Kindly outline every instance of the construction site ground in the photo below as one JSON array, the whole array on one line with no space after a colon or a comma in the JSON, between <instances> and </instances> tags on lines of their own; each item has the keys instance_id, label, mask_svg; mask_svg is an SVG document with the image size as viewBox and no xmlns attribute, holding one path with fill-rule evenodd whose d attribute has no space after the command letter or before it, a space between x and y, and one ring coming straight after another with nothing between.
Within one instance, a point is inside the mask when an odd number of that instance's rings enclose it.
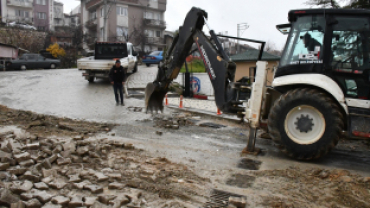
<instances>
[{"instance_id":1,"label":"construction site ground","mask_svg":"<svg viewBox=\"0 0 370 208\"><path fill-rule=\"evenodd\" d=\"M240 123L236 120L219 118L205 114L188 112L172 108L166 108L163 114L153 115L144 113L144 98L126 98L126 106L115 106L112 88L108 82L100 81L90 84L81 77L81 73L75 69L46 71L0 72L0 179L0 204L7 207L97 207L239 207L245 202L248 207L370 207L370 142L366 140L342 140L332 152L322 159L309 162L298 161L287 157L281 153L271 140L262 138L260 131L255 145L263 151L258 156L248 155L240 155L247 142L248 129L245 123ZM139 72L146 69L139 67Z\"/></svg>"}]
</instances>

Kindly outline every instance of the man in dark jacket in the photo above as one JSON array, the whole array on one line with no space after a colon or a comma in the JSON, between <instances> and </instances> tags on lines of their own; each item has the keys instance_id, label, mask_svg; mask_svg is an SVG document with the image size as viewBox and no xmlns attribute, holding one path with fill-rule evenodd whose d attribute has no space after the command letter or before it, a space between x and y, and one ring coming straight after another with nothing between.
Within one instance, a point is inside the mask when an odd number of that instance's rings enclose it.
<instances>
[{"instance_id":1,"label":"man in dark jacket","mask_svg":"<svg viewBox=\"0 0 370 208\"><path fill-rule=\"evenodd\" d=\"M121 101L121 105L124 106L123 91L123 86L125 83L127 76L126 70L122 67L120 62L118 59L115 64L111 69L109 73L109 77L112 85L113 85L116 102L117 107L119 105L119 101L118 92L119 90Z\"/></svg>"}]
</instances>

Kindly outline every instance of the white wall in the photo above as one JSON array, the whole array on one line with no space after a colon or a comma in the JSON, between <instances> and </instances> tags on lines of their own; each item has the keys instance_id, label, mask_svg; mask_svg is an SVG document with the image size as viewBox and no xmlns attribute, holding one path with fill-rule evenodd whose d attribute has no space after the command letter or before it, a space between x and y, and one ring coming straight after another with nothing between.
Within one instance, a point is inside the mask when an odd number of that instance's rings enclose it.
<instances>
[{"instance_id":1,"label":"white wall","mask_svg":"<svg viewBox=\"0 0 370 208\"><path fill-rule=\"evenodd\" d=\"M157 9L158 7L158 0L155 1L151 0L149 2L150 6L148 7L155 8Z\"/></svg>"},{"instance_id":2,"label":"white wall","mask_svg":"<svg viewBox=\"0 0 370 208\"><path fill-rule=\"evenodd\" d=\"M74 8L71 12L72 16L73 14L77 14L81 13L81 5L78 5L78 6Z\"/></svg>"},{"instance_id":3,"label":"white wall","mask_svg":"<svg viewBox=\"0 0 370 208\"><path fill-rule=\"evenodd\" d=\"M1 8L2 12L1 10L2 18L2 20L5 24L6 20L7 19L3 18L7 16L7 10L8 12L6 5L7 7L6 2L7 1L1 1Z\"/></svg>"},{"instance_id":4,"label":"white wall","mask_svg":"<svg viewBox=\"0 0 370 208\"><path fill-rule=\"evenodd\" d=\"M87 1L81 0L81 14L82 12L81 19L82 17L81 22L82 26L83 25L82 29L83 27L83 32L85 35L88 31L88 29L84 26L88 20L89 19L88 16L89 18L88 14L89 15L85 5ZM83 47L86 51L88 48L88 46L84 40Z\"/></svg>"}]
</instances>

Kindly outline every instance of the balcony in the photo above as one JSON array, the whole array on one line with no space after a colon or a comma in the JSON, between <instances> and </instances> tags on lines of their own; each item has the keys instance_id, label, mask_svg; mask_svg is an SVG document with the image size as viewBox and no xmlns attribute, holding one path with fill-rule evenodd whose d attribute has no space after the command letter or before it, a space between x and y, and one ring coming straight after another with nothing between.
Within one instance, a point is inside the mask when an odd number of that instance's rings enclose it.
<instances>
[{"instance_id":1,"label":"balcony","mask_svg":"<svg viewBox=\"0 0 370 208\"><path fill-rule=\"evenodd\" d=\"M95 18L93 19L88 20L85 24L86 28L90 29L91 30L96 30L97 28L97 21L99 21Z\"/></svg>"},{"instance_id":2,"label":"balcony","mask_svg":"<svg viewBox=\"0 0 370 208\"><path fill-rule=\"evenodd\" d=\"M92 10L98 9L96 8L104 3L104 1L102 0L92 0L86 3L86 8L87 10L91 10L94 9Z\"/></svg>"},{"instance_id":3,"label":"balcony","mask_svg":"<svg viewBox=\"0 0 370 208\"><path fill-rule=\"evenodd\" d=\"M33 22L32 18L21 17L17 16L4 16L3 18L6 22L10 23L8 22L13 22L22 23L31 24L32 26Z\"/></svg>"},{"instance_id":4,"label":"balcony","mask_svg":"<svg viewBox=\"0 0 370 208\"><path fill-rule=\"evenodd\" d=\"M147 26L153 26L162 28L166 28L166 22L161 20L149 19L144 19L144 24Z\"/></svg>"},{"instance_id":5,"label":"balcony","mask_svg":"<svg viewBox=\"0 0 370 208\"><path fill-rule=\"evenodd\" d=\"M151 44L162 45L166 44L164 42L164 38L158 37L146 37L145 40L145 44Z\"/></svg>"},{"instance_id":6,"label":"balcony","mask_svg":"<svg viewBox=\"0 0 370 208\"><path fill-rule=\"evenodd\" d=\"M29 1L25 0L7 0L7 5L10 6L14 6L28 8L33 8L33 3Z\"/></svg>"}]
</instances>

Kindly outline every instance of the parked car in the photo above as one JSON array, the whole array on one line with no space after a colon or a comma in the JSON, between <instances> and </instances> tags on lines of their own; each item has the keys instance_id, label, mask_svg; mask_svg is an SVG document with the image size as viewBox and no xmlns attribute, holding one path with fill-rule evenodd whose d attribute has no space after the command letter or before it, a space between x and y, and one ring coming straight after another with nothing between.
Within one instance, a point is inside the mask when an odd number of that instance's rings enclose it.
<instances>
[{"instance_id":1,"label":"parked car","mask_svg":"<svg viewBox=\"0 0 370 208\"><path fill-rule=\"evenodd\" d=\"M5 67L3 64L0 64L0 71L3 71Z\"/></svg>"},{"instance_id":2,"label":"parked car","mask_svg":"<svg viewBox=\"0 0 370 208\"><path fill-rule=\"evenodd\" d=\"M7 24L7 25L11 27L15 27L24 29L33 30L37 30L37 28L31 25L30 25L23 23L12 22Z\"/></svg>"},{"instance_id":3,"label":"parked car","mask_svg":"<svg viewBox=\"0 0 370 208\"><path fill-rule=\"evenodd\" d=\"M57 68L60 64L60 60L58 59L52 59L46 58L42 56L39 54L23 54L22 56L15 60L9 61L7 64L7 69L15 69L19 70L34 69L42 68L47 69L53 69Z\"/></svg>"},{"instance_id":4,"label":"parked car","mask_svg":"<svg viewBox=\"0 0 370 208\"><path fill-rule=\"evenodd\" d=\"M163 51L154 51L152 52L148 55L144 55L142 58L142 62L146 64L148 67L152 64L158 64L159 62L163 60Z\"/></svg>"}]
</instances>

